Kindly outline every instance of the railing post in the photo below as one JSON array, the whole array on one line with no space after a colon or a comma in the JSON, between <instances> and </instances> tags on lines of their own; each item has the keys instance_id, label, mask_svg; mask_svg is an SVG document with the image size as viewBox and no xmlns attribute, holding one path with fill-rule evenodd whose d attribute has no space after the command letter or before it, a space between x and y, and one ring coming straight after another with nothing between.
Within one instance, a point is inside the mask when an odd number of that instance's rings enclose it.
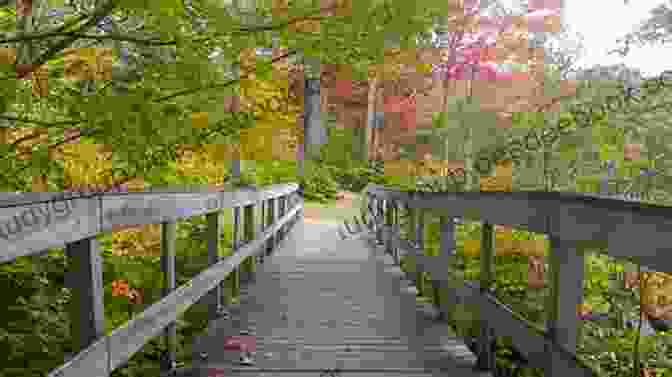
<instances>
[{"instance_id":1,"label":"railing post","mask_svg":"<svg viewBox=\"0 0 672 377\"><path fill-rule=\"evenodd\" d=\"M303 199L299 193L295 191L294 195L296 204L300 203ZM296 221L302 220L304 216L303 213L303 207L301 210L297 212Z\"/></svg>"},{"instance_id":2,"label":"railing post","mask_svg":"<svg viewBox=\"0 0 672 377\"><path fill-rule=\"evenodd\" d=\"M382 245L384 244L383 237L383 225L377 222L376 225L377 225L376 234L376 240L378 245ZM376 199L375 205L376 217L380 220L383 214L382 207L383 203L381 199Z\"/></svg>"},{"instance_id":3,"label":"railing post","mask_svg":"<svg viewBox=\"0 0 672 377\"><path fill-rule=\"evenodd\" d=\"M406 208L408 213L408 225L407 232L409 240L410 241L414 241L414 238L416 234L416 219L415 217L416 211L413 207L412 209L408 204L406 204Z\"/></svg>"},{"instance_id":4,"label":"railing post","mask_svg":"<svg viewBox=\"0 0 672 377\"><path fill-rule=\"evenodd\" d=\"M272 198L268 200L267 209L267 222L268 226L272 226L276 220L275 215L276 199ZM275 234L272 234L269 239L266 247L267 255L270 255L275 248L276 238Z\"/></svg>"},{"instance_id":5,"label":"railing post","mask_svg":"<svg viewBox=\"0 0 672 377\"><path fill-rule=\"evenodd\" d=\"M243 222L244 238L244 243L246 244L254 240L254 206L255 205L251 204L244 207L244 218ZM255 255L247 257L241 264L243 274L241 276L241 280L246 282L252 280L254 273L256 269L255 260Z\"/></svg>"},{"instance_id":6,"label":"railing post","mask_svg":"<svg viewBox=\"0 0 672 377\"><path fill-rule=\"evenodd\" d=\"M393 207L392 205L393 213L392 223L393 225L393 234L398 237L400 237L399 228L399 206L397 201L393 201ZM393 258L398 265L399 262L399 251L398 247L393 246L392 249Z\"/></svg>"},{"instance_id":7,"label":"railing post","mask_svg":"<svg viewBox=\"0 0 672 377\"><path fill-rule=\"evenodd\" d=\"M549 282L550 289L547 306L549 309L548 314L547 333L552 341L572 354L576 354L579 332L578 306L582 303L583 295L584 263L584 255L577 251L575 243L561 240L551 234L550 239L551 248L549 258L550 271ZM548 350L549 362L544 372L545 376L556 377L558 368L552 367L556 362L556 354Z\"/></svg>"},{"instance_id":8,"label":"railing post","mask_svg":"<svg viewBox=\"0 0 672 377\"><path fill-rule=\"evenodd\" d=\"M386 199L385 204L385 228L384 235L385 233L384 241L385 243L384 252L388 254L392 255L392 235L391 231L393 222L393 214L392 201Z\"/></svg>"},{"instance_id":9,"label":"railing post","mask_svg":"<svg viewBox=\"0 0 672 377\"><path fill-rule=\"evenodd\" d=\"M218 210L217 212L206 214L207 226L207 239L209 263L211 266L219 262L219 246L220 224L220 218L221 214ZM222 288L221 284L216 284L218 285L208 293L209 297L208 302L210 317L211 321L217 318L222 309Z\"/></svg>"},{"instance_id":10,"label":"railing post","mask_svg":"<svg viewBox=\"0 0 672 377\"><path fill-rule=\"evenodd\" d=\"M440 217L441 225L440 231L441 235L441 244L439 252L440 261L444 262L449 262L451 257L455 254L455 222L453 218L443 215ZM451 305L458 304L453 302L449 302L448 288L438 285L435 289L434 299L439 310L440 316L442 318L447 318ZM449 265L446 263L446 274L448 274Z\"/></svg>"},{"instance_id":11,"label":"railing post","mask_svg":"<svg viewBox=\"0 0 672 377\"><path fill-rule=\"evenodd\" d=\"M285 213L284 208L284 200L285 200L283 196L279 196L278 199L278 219L279 219L283 217ZM277 234L278 243L283 240L284 236L283 231L284 229L284 225L278 229Z\"/></svg>"},{"instance_id":12,"label":"railing post","mask_svg":"<svg viewBox=\"0 0 672 377\"><path fill-rule=\"evenodd\" d=\"M94 237L67 244L65 249L68 265L68 271L66 277L68 285L72 293L72 298L70 304L70 324L74 353L77 353L90 345L105 334L105 321L103 281L103 265L100 253L98 240Z\"/></svg>"},{"instance_id":13,"label":"railing post","mask_svg":"<svg viewBox=\"0 0 672 377\"><path fill-rule=\"evenodd\" d=\"M260 201L259 226L259 235L260 237L263 233L265 229L265 224L266 220L265 216L266 202L265 200ZM259 263L263 263L266 252L265 244L256 258Z\"/></svg>"},{"instance_id":14,"label":"railing post","mask_svg":"<svg viewBox=\"0 0 672 377\"><path fill-rule=\"evenodd\" d=\"M490 291L494 278L494 248L493 225L484 221L482 228L481 262L480 279L480 293L483 299ZM479 328L480 332L477 344L478 345L477 366L478 370L490 371L494 369L495 365L495 359L491 344L493 339L491 327L484 318L484 314L481 307L479 307Z\"/></svg>"},{"instance_id":15,"label":"railing post","mask_svg":"<svg viewBox=\"0 0 672 377\"><path fill-rule=\"evenodd\" d=\"M170 294L175 288L176 281L175 270L175 256L176 252L175 248L176 240L176 223L172 221L170 222L162 222L161 227L162 231L161 244L162 255L161 262L164 280L162 293L164 297ZM177 336L176 325L173 321L164 330L164 336L166 349L162 357L161 370L168 371L175 368L176 360Z\"/></svg>"},{"instance_id":16,"label":"railing post","mask_svg":"<svg viewBox=\"0 0 672 377\"><path fill-rule=\"evenodd\" d=\"M409 241L413 241L412 243L416 246L417 228L416 215L418 210L409 206L408 207L409 216L408 229L407 231L408 235ZM417 277L418 268L417 267L415 252L411 250L406 256L405 261L405 269L408 274L413 274ZM416 280L415 284L419 294L420 289L418 286L419 283Z\"/></svg>"},{"instance_id":17,"label":"railing post","mask_svg":"<svg viewBox=\"0 0 672 377\"><path fill-rule=\"evenodd\" d=\"M417 218L416 239L417 247L416 252L421 255L425 255L424 244L425 222L426 211L422 210L417 211L418 220ZM416 286L418 290L418 293L421 297L424 293L424 273L422 267L422 265L417 262L418 258L414 255L414 264L416 276Z\"/></svg>"},{"instance_id":18,"label":"railing post","mask_svg":"<svg viewBox=\"0 0 672 377\"><path fill-rule=\"evenodd\" d=\"M239 237L240 231L239 233L240 213L240 207L234 207L233 210L234 223L233 232L233 247L232 254L237 252L240 246ZM232 271L231 275L231 293L233 299L239 296L240 290L240 265Z\"/></svg>"}]
</instances>

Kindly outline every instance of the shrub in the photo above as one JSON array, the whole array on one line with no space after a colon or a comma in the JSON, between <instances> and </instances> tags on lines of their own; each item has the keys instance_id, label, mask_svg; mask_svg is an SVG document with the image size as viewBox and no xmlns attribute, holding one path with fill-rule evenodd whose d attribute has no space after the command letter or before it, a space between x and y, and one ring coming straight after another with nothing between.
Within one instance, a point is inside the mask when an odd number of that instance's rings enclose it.
<instances>
[{"instance_id":1,"label":"shrub","mask_svg":"<svg viewBox=\"0 0 672 377\"><path fill-rule=\"evenodd\" d=\"M305 176L300 179L303 189L304 198L309 201L315 201L323 203L336 199L336 195L339 189L338 185L330 173L329 169L317 164L315 164L310 167L307 167Z\"/></svg>"}]
</instances>

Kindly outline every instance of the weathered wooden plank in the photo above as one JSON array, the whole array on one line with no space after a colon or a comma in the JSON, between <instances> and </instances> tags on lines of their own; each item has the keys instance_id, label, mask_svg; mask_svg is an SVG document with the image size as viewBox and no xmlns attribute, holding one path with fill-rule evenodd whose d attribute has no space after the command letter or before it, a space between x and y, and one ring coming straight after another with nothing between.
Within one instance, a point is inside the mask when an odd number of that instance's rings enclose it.
<instances>
[{"instance_id":1,"label":"weathered wooden plank","mask_svg":"<svg viewBox=\"0 0 672 377\"><path fill-rule=\"evenodd\" d=\"M582 303L583 295L584 259L583 254L577 252L575 244L571 242L563 241L551 236L551 251L549 256L550 268L550 274L549 281L551 290L548 300L547 307L548 319L547 330L551 339L571 353L575 355L579 338L580 319L578 315L578 306ZM546 375L551 376L562 376L553 368L555 363L548 361Z\"/></svg>"},{"instance_id":2,"label":"weathered wooden plank","mask_svg":"<svg viewBox=\"0 0 672 377\"><path fill-rule=\"evenodd\" d=\"M219 262L219 237L221 229L220 212L215 212L207 215L207 232L208 262L211 267ZM221 284L217 284L208 294L209 295L208 304L210 321L218 318L222 305L222 288Z\"/></svg>"},{"instance_id":3,"label":"weathered wooden plank","mask_svg":"<svg viewBox=\"0 0 672 377\"><path fill-rule=\"evenodd\" d=\"M84 198L70 199L41 202L28 202L28 200L43 199L58 197L61 193L43 193L50 196L23 194L15 198L5 200L4 207L0 208L0 248L5 251L0 255L0 263L8 262L20 256L34 254L49 248L62 246L66 243L72 242L92 236L104 231L110 231L114 225L123 226L131 226L170 221L203 214L237 205L250 204L262 199L274 198L291 192L297 188L296 184L272 186L265 191L239 190L234 192L206 193L113 193L90 195ZM67 196L76 197L75 193ZM100 212L102 199L102 215Z\"/></svg>"},{"instance_id":4,"label":"weathered wooden plank","mask_svg":"<svg viewBox=\"0 0 672 377\"><path fill-rule=\"evenodd\" d=\"M499 193L495 192L481 193L419 193L413 194L382 189L380 186L370 185L368 192L379 198L405 200L413 208L441 209L446 215L523 228L536 232L553 234L560 239L567 241L581 242L581 246L595 246L613 257L624 258L662 272L672 273L672 208L631 202L607 198L599 198L561 193L523 192ZM641 242L642 238L647 240L645 246Z\"/></svg>"},{"instance_id":5,"label":"weathered wooden plank","mask_svg":"<svg viewBox=\"0 0 672 377\"><path fill-rule=\"evenodd\" d=\"M595 246L601 251L618 258L627 258L634 262L662 272L672 273L672 208L640 208L628 202L614 203L609 199L594 199L595 202L581 203L565 203L557 209L556 216L552 217L549 226L549 232L562 240L583 243L587 246ZM605 242L591 244L591 240L600 240Z\"/></svg>"},{"instance_id":6,"label":"weathered wooden plank","mask_svg":"<svg viewBox=\"0 0 672 377\"><path fill-rule=\"evenodd\" d=\"M151 194L120 196L103 196L103 231L111 230L114 225L138 225L171 221L204 214L219 209L218 193L209 194Z\"/></svg>"},{"instance_id":7,"label":"weathered wooden plank","mask_svg":"<svg viewBox=\"0 0 672 377\"><path fill-rule=\"evenodd\" d=\"M175 290L176 280L175 262L176 250L176 222L165 222L161 224L162 235L161 238L161 248L162 252L161 259L161 269L163 273L163 288L162 293L164 297L169 296L171 292ZM161 369L165 371L175 368L177 347L177 331L176 324L173 320L164 328L164 340L166 347Z\"/></svg>"},{"instance_id":8,"label":"weathered wooden plank","mask_svg":"<svg viewBox=\"0 0 672 377\"><path fill-rule=\"evenodd\" d=\"M479 300L485 316L489 322L497 324L496 329L497 335L509 338L515 347L523 353L532 366L548 370L549 359L553 360L553 373L559 376L579 376L594 377L592 370L584 365L573 355L560 346L547 339L542 332L538 330L491 295L488 295ZM554 354L552 358L548 358L550 353Z\"/></svg>"},{"instance_id":9,"label":"weathered wooden plank","mask_svg":"<svg viewBox=\"0 0 672 377\"><path fill-rule=\"evenodd\" d=\"M61 247L67 243L76 241L93 236L100 232L99 223L99 199L89 198L85 199L64 200L23 205L0 208L0 255L0 263L10 262L18 257L38 253L48 248Z\"/></svg>"},{"instance_id":10,"label":"weathered wooden plank","mask_svg":"<svg viewBox=\"0 0 672 377\"><path fill-rule=\"evenodd\" d=\"M110 343L110 361L112 370L125 362L145 344L150 339L158 334L162 329L181 315L194 303L213 288L230 273L239 266L242 260L257 253L270 236L290 220L302 206L298 205L294 208L273 225L268 228L260 237L240 248L237 252L205 270L185 284L176 289L172 293L148 308L134 319L108 336Z\"/></svg>"},{"instance_id":11,"label":"weathered wooden plank","mask_svg":"<svg viewBox=\"0 0 672 377\"><path fill-rule=\"evenodd\" d=\"M108 351L108 337L103 337L79 353L71 360L50 372L46 377L108 377L111 371L107 369L109 368Z\"/></svg>"},{"instance_id":12,"label":"weathered wooden plank","mask_svg":"<svg viewBox=\"0 0 672 377\"><path fill-rule=\"evenodd\" d=\"M270 198L267 202L267 223L270 227L276 220L276 198ZM267 255L270 255L275 248L276 244L276 239L275 235L270 235L266 248L267 250Z\"/></svg>"},{"instance_id":13,"label":"weathered wooden plank","mask_svg":"<svg viewBox=\"0 0 672 377\"><path fill-rule=\"evenodd\" d=\"M73 349L77 351L84 349L105 335L105 313L103 301L104 294L103 287L103 264L99 249L98 239L92 237L67 244L65 250L68 263L68 270L66 274L66 283L72 293L72 298L70 304L70 323L73 345Z\"/></svg>"},{"instance_id":14,"label":"weathered wooden plank","mask_svg":"<svg viewBox=\"0 0 672 377\"><path fill-rule=\"evenodd\" d=\"M494 282L494 230L492 224L486 223L482 223L482 235L480 260L481 264L480 273L480 292L482 296L488 293ZM480 370L493 370L495 366L495 356L491 346L493 331L493 327L496 326L496 322L491 322L487 320L484 311L484 306L479 306L478 316L479 320L478 354L478 359L477 364Z\"/></svg>"}]
</instances>

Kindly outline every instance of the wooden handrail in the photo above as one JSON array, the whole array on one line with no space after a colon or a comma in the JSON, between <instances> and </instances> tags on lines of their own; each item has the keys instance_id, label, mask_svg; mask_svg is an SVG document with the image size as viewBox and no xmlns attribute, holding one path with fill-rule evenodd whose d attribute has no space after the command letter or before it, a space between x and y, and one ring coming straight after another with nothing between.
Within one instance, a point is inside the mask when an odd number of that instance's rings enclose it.
<instances>
[{"instance_id":1,"label":"wooden handrail","mask_svg":"<svg viewBox=\"0 0 672 377\"><path fill-rule=\"evenodd\" d=\"M481 331L478 341L478 368L493 369L490 333L508 338L533 366L543 369L546 376L595 376L594 372L576 357L579 321L577 307L582 301L584 263L582 249L591 248L614 257L627 259L659 271L672 272L672 208L574 193L538 192L407 192L370 184L364 191L369 199L367 206L372 220L381 233L378 237L387 240L386 251L397 249L412 257L412 264L421 271L427 272L445 293L439 303L444 314L451 306L462 303L478 308ZM550 293L546 307L549 313L545 331L530 323L498 300L488 288L489 283L485 281L485 289L481 289L479 284L460 282L449 274L448 262L455 252L454 221L443 221L441 227L441 253L438 257L425 255L421 243L413 243L400 237L398 224L394 225L380 213L374 213L373 208L390 208L380 203L404 203L410 210L433 211L446 219L461 218L484 222L483 253L492 256L494 224L518 227L549 236L551 247L549 258L551 272L549 280ZM481 262L481 277L487 280L493 278L492 258L487 258ZM416 239L424 233L418 229ZM415 223L411 217L411 227Z\"/></svg>"},{"instance_id":2,"label":"wooden handrail","mask_svg":"<svg viewBox=\"0 0 672 377\"><path fill-rule=\"evenodd\" d=\"M206 192L201 193L187 192L143 192L79 194L47 193L26 193L0 202L0 251L0 263L10 262L17 257L39 253L46 249L62 246L66 244L85 239L110 230L115 226L136 226L177 220L205 214L228 208L244 206L290 194L297 190L298 184L272 185L264 190L241 189L234 191Z\"/></svg>"},{"instance_id":3,"label":"wooden handrail","mask_svg":"<svg viewBox=\"0 0 672 377\"><path fill-rule=\"evenodd\" d=\"M272 185L263 189L240 189L236 191L99 193L93 194L33 193L7 196L0 203L0 250L5 251L0 256L0 263L10 262L20 256L39 254L46 249L65 245L70 268L66 275L66 281L73 291L72 311L73 341L78 354L50 373L48 377L106 376L126 362L150 340L164 331L169 347L168 359L170 368L174 367L175 322L187 309L208 293L211 317L215 318L220 308L219 285L232 273L243 267L248 274L254 273L256 255L267 253L298 219L303 207L301 198L297 194L298 184ZM163 298L108 335L104 333L105 326L102 279L102 260L95 235L121 226L134 226L162 223L162 269L166 278ZM210 266L182 286L175 288L175 239L176 221L198 215L208 215L208 250ZM219 257L219 214L222 209L245 207L244 230L245 243L234 249L234 254L224 258ZM255 239L252 207L265 202L268 208L264 226ZM277 203L280 211L274 211Z\"/></svg>"}]
</instances>

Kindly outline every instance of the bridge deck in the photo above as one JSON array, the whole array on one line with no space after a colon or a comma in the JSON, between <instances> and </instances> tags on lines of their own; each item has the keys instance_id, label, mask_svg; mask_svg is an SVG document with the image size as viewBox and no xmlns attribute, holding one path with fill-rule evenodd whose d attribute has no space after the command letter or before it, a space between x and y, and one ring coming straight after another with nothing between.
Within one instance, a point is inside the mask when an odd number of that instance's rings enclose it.
<instances>
[{"instance_id":1,"label":"bridge deck","mask_svg":"<svg viewBox=\"0 0 672 377\"><path fill-rule=\"evenodd\" d=\"M416 305L414 292L390 271L390 265L367 237L341 240L334 223L312 223L299 221L274 254L258 267L255 281L243 286L240 305L231 309L231 318L213 321L204 335L195 341L194 354L208 353L206 361L195 356L196 374L205 377L236 376L320 376L319 370L340 368L342 377L369 376L477 376L482 374L470 370L475 358L447 324L434 320ZM253 367L238 366L239 352L224 350L224 337L238 335L246 330L257 339Z\"/></svg>"}]
</instances>

